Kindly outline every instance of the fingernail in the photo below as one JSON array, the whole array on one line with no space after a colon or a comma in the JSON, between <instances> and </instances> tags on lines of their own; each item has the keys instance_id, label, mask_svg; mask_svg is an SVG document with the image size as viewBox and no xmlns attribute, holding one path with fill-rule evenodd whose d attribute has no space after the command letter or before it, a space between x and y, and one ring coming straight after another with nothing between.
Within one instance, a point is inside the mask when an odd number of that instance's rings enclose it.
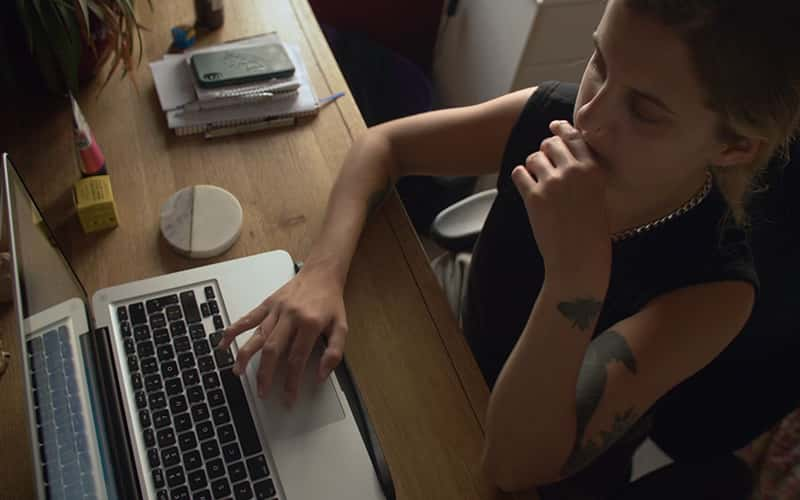
<instances>
[{"instance_id":1,"label":"fingernail","mask_svg":"<svg viewBox=\"0 0 800 500\"><path fill-rule=\"evenodd\" d=\"M235 364L233 367L233 373L237 376L239 376L241 371L238 364Z\"/></svg>"}]
</instances>

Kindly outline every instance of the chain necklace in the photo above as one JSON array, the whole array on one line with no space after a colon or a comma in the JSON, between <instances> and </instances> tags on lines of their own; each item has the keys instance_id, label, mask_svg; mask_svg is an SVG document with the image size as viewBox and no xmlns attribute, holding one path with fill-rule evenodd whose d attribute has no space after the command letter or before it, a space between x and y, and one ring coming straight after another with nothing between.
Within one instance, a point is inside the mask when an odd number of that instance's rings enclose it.
<instances>
[{"instance_id":1,"label":"chain necklace","mask_svg":"<svg viewBox=\"0 0 800 500\"><path fill-rule=\"evenodd\" d=\"M666 215L662 217L647 223L615 233L611 237L612 242L617 242L629 239L640 234L647 232L661 225L686 213L701 203L707 196L711 190L713 182L712 174L708 170L706 173L706 180L704 184L696 194L680 207Z\"/></svg>"}]
</instances>

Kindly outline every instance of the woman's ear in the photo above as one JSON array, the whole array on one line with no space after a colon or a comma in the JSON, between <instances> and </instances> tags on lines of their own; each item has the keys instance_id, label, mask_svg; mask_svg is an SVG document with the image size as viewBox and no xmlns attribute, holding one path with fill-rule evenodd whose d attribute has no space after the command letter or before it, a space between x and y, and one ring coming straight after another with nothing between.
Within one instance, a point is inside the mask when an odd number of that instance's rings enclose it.
<instances>
[{"instance_id":1,"label":"woman's ear","mask_svg":"<svg viewBox=\"0 0 800 500\"><path fill-rule=\"evenodd\" d=\"M720 167L724 167L748 164L752 163L765 146L767 142L765 138L757 137L753 137L737 136L734 140L721 144L720 148L711 162L711 164Z\"/></svg>"}]
</instances>

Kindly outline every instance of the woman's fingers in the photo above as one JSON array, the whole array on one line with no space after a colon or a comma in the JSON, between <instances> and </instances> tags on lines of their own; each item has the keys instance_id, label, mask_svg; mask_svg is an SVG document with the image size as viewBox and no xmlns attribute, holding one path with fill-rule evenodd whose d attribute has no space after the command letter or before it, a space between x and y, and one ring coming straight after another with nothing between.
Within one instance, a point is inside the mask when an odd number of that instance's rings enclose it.
<instances>
[{"instance_id":1,"label":"woman's fingers","mask_svg":"<svg viewBox=\"0 0 800 500\"><path fill-rule=\"evenodd\" d=\"M260 398L265 398L270 390L274 376L275 371L281 356L288 345L291 337L294 333L294 323L288 314L282 314L278 319L270 335L264 342L261 348L261 361L258 373L258 393Z\"/></svg>"},{"instance_id":2,"label":"woman's fingers","mask_svg":"<svg viewBox=\"0 0 800 500\"><path fill-rule=\"evenodd\" d=\"M550 129L556 136L560 137L575 159L582 162L592 161L594 158L592 152L583 138L582 134L573 126L569 122L562 120L557 120L550 123Z\"/></svg>"},{"instance_id":3,"label":"woman's fingers","mask_svg":"<svg viewBox=\"0 0 800 500\"><path fill-rule=\"evenodd\" d=\"M554 168L563 168L575 164L576 160L572 153L561 136L555 135L544 140L541 145L540 149L547 157Z\"/></svg>"},{"instance_id":4,"label":"woman's fingers","mask_svg":"<svg viewBox=\"0 0 800 500\"><path fill-rule=\"evenodd\" d=\"M298 330L294 338L288 358L287 363L287 373L285 381L284 390L285 401L290 408L293 405L296 399L309 356L310 356L320 332L308 326Z\"/></svg>"},{"instance_id":5,"label":"woman's fingers","mask_svg":"<svg viewBox=\"0 0 800 500\"><path fill-rule=\"evenodd\" d=\"M228 348L236 336L248 330L257 326L263 322L269 311L265 301L242 317L231 325L224 331L223 336L218 345L218 348L223 350Z\"/></svg>"},{"instance_id":6,"label":"woman's fingers","mask_svg":"<svg viewBox=\"0 0 800 500\"><path fill-rule=\"evenodd\" d=\"M265 338L261 328L259 326L245 344L238 349L236 360L232 370L235 375L239 376L244 373L245 370L248 363L252 357L263 345Z\"/></svg>"},{"instance_id":7,"label":"woman's fingers","mask_svg":"<svg viewBox=\"0 0 800 500\"><path fill-rule=\"evenodd\" d=\"M329 334L326 347L320 360L320 364L317 375L318 382L325 380L341 361L343 357L346 336L348 329L346 325L341 323L335 323L332 327Z\"/></svg>"}]
</instances>

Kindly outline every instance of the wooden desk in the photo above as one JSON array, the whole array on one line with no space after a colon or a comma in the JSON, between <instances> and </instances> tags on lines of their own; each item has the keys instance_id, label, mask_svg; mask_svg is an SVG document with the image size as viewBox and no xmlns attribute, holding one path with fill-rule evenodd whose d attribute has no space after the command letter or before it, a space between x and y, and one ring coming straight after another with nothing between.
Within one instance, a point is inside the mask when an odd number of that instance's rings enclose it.
<instances>
[{"instance_id":1,"label":"wooden desk","mask_svg":"<svg viewBox=\"0 0 800 500\"><path fill-rule=\"evenodd\" d=\"M366 129L358 110L350 95L323 109L318 117L304 126L209 141L195 137L177 138L166 128L146 62L160 58L169 44L169 27L192 19L191 1L155 2L155 13L139 2L142 23L151 31L145 34L145 63L134 72L139 92L126 80L114 79L98 98L95 86L80 95L80 103L107 158L121 219L120 227L98 235L82 235L71 207L70 187L77 177L71 141L70 116L66 103L37 100L21 104L2 128L0 147L8 149L90 294L99 288L208 263L187 260L172 253L159 238L157 226L160 205L173 193L184 186L201 183L218 185L236 194L246 211L242 235L233 248L216 261L282 248L303 261L320 227L329 192L352 140ZM482 475L479 464L488 391L429 268L426 257L397 197L393 195L366 229L353 264L345 297L351 333L346 352L389 461L399 499L456 499L495 498L498 494ZM210 37L210 43L275 30L285 39L300 46L318 96L346 89L346 84L305 0L238 0L226 2L225 27ZM12 315L6 305L2 339L15 356L7 373L0 381L0 498L31 498L32 476L24 419L19 353Z\"/></svg>"}]
</instances>

